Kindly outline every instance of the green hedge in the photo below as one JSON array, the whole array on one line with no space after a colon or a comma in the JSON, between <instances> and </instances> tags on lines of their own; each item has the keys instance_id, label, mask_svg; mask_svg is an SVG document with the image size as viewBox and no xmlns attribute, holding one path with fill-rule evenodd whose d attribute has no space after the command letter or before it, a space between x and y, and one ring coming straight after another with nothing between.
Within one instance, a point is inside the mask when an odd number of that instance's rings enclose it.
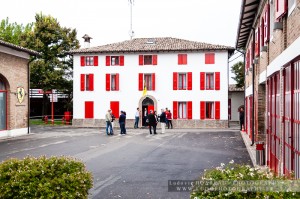
<instances>
[{"instance_id":1,"label":"green hedge","mask_svg":"<svg viewBox=\"0 0 300 199\"><path fill-rule=\"evenodd\" d=\"M88 198L88 191L92 186L93 182L91 173L85 170L85 166L82 162L70 157L53 157L47 158L44 156L37 158L31 157L27 157L22 160L16 159L8 159L0 164L0 198Z\"/></svg>"}]
</instances>

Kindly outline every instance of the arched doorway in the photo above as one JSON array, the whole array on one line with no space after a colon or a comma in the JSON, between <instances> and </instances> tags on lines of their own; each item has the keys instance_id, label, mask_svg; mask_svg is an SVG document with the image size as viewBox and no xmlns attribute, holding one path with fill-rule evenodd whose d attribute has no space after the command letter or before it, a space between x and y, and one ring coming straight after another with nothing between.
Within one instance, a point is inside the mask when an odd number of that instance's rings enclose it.
<instances>
[{"instance_id":1,"label":"arched doorway","mask_svg":"<svg viewBox=\"0 0 300 199\"><path fill-rule=\"evenodd\" d=\"M7 90L6 85L3 79L0 76L0 130L6 130L7 128Z\"/></svg>"},{"instance_id":2,"label":"arched doorway","mask_svg":"<svg viewBox=\"0 0 300 199\"><path fill-rule=\"evenodd\" d=\"M156 110L157 105L157 101L156 100L153 96L147 95L145 96L144 96L140 99L139 106L142 114L142 118L141 123L142 121L142 126L145 126L146 124L147 115L149 114L150 110Z\"/></svg>"}]
</instances>

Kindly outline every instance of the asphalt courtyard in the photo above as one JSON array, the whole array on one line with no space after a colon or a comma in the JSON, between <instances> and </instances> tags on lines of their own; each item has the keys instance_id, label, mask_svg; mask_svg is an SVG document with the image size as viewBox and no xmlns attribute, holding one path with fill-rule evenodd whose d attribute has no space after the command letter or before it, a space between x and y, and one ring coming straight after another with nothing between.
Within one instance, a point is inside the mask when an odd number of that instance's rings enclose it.
<instances>
[{"instance_id":1,"label":"asphalt courtyard","mask_svg":"<svg viewBox=\"0 0 300 199\"><path fill-rule=\"evenodd\" d=\"M252 164L243 140L240 133L237 129L167 129L165 134L150 135L148 129L127 129L127 135L123 136L118 134L119 130L115 128L115 136L106 136L105 129L93 128L51 127L43 127L33 126L29 135L18 137L0 140L0 161L13 157L21 158L28 155L35 156L39 156L43 155L50 156L59 156L63 155L75 157L83 161L86 165L88 170L92 172L94 179L94 185L90 192L89 198L97 199L104 198L124 198L128 199L143 198L189 198L189 192L172 192L168 191L168 184L169 180L197 180L204 170L218 166L222 163L227 163L232 160L238 163Z\"/></svg>"}]
</instances>

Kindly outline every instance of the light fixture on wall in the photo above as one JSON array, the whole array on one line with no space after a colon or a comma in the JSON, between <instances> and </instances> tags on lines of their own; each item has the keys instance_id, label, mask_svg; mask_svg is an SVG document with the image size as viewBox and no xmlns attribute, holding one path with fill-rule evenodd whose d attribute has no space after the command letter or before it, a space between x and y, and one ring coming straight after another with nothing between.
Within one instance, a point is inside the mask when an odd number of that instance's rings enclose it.
<instances>
[{"instance_id":1,"label":"light fixture on wall","mask_svg":"<svg viewBox=\"0 0 300 199\"><path fill-rule=\"evenodd\" d=\"M273 30L283 30L283 23L281 22L274 22L274 25Z\"/></svg>"},{"instance_id":2,"label":"light fixture on wall","mask_svg":"<svg viewBox=\"0 0 300 199\"><path fill-rule=\"evenodd\" d=\"M267 52L267 46L261 46L260 50L261 48L261 52Z\"/></svg>"}]
</instances>

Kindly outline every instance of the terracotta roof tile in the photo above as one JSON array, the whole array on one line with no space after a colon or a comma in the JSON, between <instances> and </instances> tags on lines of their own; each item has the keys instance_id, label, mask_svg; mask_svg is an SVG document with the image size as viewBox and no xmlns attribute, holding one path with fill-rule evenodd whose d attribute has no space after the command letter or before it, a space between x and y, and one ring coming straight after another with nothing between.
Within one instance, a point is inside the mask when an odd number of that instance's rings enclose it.
<instances>
[{"instance_id":1,"label":"terracotta roof tile","mask_svg":"<svg viewBox=\"0 0 300 199\"><path fill-rule=\"evenodd\" d=\"M235 84L229 84L228 90L231 91L239 91L243 92L244 91L244 87L240 88L237 88Z\"/></svg>"},{"instance_id":2,"label":"terracotta roof tile","mask_svg":"<svg viewBox=\"0 0 300 199\"><path fill-rule=\"evenodd\" d=\"M0 45L1 45L12 48L13 49L19 51L25 52L31 55L34 55L37 56L41 54L37 52L36 51L25 48L14 44L10 43L0 40Z\"/></svg>"},{"instance_id":3,"label":"terracotta roof tile","mask_svg":"<svg viewBox=\"0 0 300 199\"><path fill-rule=\"evenodd\" d=\"M118 52L140 52L163 51L192 51L215 50L228 50L231 54L235 49L232 47L220 45L216 45L200 42L186 40L169 37L160 37L158 38L136 38L131 40L127 40L122 42L115 43L94 47L88 48L78 49L70 51L71 54L82 53L97 53Z\"/></svg>"}]
</instances>

